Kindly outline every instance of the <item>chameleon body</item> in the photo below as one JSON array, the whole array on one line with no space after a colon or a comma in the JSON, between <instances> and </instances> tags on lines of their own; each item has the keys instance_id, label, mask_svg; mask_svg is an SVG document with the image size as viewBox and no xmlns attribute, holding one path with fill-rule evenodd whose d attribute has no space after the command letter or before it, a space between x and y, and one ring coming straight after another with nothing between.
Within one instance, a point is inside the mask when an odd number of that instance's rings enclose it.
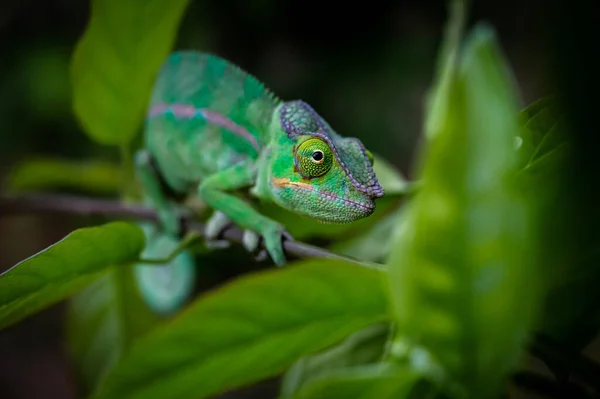
<instances>
[{"instance_id":1,"label":"chameleon body","mask_svg":"<svg viewBox=\"0 0 600 399\"><path fill-rule=\"evenodd\" d=\"M215 212L207 224L206 241L217 243L221 231L231 222L245 230L244 242L248 250L254 251L261 241L275 264L282 265L286 262L281 241L289 236L281 224L258 213L249 202L234 194L243 191L263 201L269 201L289 210L329 223L347 223L369 216L375 210L375 200L385 195L372 168L373 158L358 138L342 137L310 106L301 100L282 101L255 78L231 63L214 55L192 51L182 51L171 54L162 65L150 100L145 129L145 147L136 154L136 164L148 203L157 211L162 229L166 234L177 236L179 228L172 201L167 194L183 196L194 193ZM154 266L146 266L144 270L151 274Z\"/></svg>"}]
</instances>

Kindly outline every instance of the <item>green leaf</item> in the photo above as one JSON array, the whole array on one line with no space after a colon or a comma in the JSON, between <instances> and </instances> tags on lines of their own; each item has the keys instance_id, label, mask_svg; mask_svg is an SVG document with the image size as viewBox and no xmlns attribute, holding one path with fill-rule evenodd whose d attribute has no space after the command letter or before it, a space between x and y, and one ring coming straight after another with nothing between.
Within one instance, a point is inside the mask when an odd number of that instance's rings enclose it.
<instances>
[{"instance_id":1,"label":"green leaf","mask_svg":"<svg viewBox=\"0 0 600 399\"><path fill-rule=\"evenodd\" d=\"M543 247L544 280L548 285L544 310L538 327L540 331L576 351L583 349L597 334L600 324L600 313L598 309L600 297L596 288L600 275L600 253L597 249L598 241L594 235L583 234L576 221L581 217L574 214L580 212L587 224L594 214L593 210L586 209L584 203L571 188L573 180L571 173L573 150L572 134L566 127L566 114L559 104L557 98L549 97L536 101L521 112L523 131L523 145L530 150L523 150L522 158L524 166L519 174L524 192L537 202L542 223L539 227ZM577 233L567 233L573 229Z\"/></svg>"},{"instance_id":2,"label":"green leaf","mask_svg":"<svg viewBox=\"0 0 600 399\"><path fill-rule=\"evenodd\" d=\"M293 365L285 374L282 380L281 395L285 398L291 396L303 386L313 380L355 366L362 366L379 362L383 357L391 328L387 322L370 326L351 335L339 345L320 353L302 358Z\"/></svg>"},{"instance_id":3,"label":"green leaf","mask_svg":"<svg viewBox=\"0 0 600 399\"><path fill-rule=\"evenodd\" d=\"M332 373L326 377L317 379L301 389L294 395L292 399L370 399L374 398L381 399L397 399L408 398L415 387L420 378L418 374L406 369L399 369L384 363L380 363L367 366L363 366ZM432 397L430 396L418 396L422 397Z\"/></svg>"},{"instance_id":4,"label":"green leaf","mask_svg":"<svg viewBox=\"0 0 600 399\"><path fill-rule=\"evenodd\" d=\"M409 184L405 177L391 164L384 158L381 157L376 154L373 154L374 161L373 166L374 171L381 186L384 188L386 196L401 196L407 194L408 190L410 189Z\"/></svg>"},{"instance_id":5,"label":"green leaf","mask_svg":"<svg viewBox=\"0 0 600 399\"><path fill-rule=\"evenodd\" d=\"M189 0L131 0L127 1L113 0L91 0L91 16L88 27L77 45L72 59L71 70L74 110L86 133L94 140L100 143L110 145L122 145L130 142L140 127L155 78L160 66L171 50L175 40L179 24Z\"/></svg>"},{"instance_id":6,"label":"green leaf","mask_svg":"<svg viewBox=\"0 0 600 399\"><path fill-rule=\"evenodd\" d=\"M122 222L114 222L102 226L77 229L60 241L16 265L0 275L0 328L10 325L69 296L101 276L111 267L125 264L136 260L144 246L144 235L137 226Z\"/></svg>"},{"instance_id":7,"label":"green leaf","mask_svg":"<svg viewBox=\"0 0 600 399\"><path fill-rule=\"evenodd\" d=\"M7 178L6 187L8 191L13 192L35 191L39 190L47 191L53 189L68 189L93 194L115 194L119 192L121 171L119 167L113 163L102 161L77 161L49 158L38 158L24 161L14 166Z\"/></svg>"},{"instance_id":8,"label":"green leaf","mask_svg":"<svg viewBox=\"0 0 600 399\"><path fill-rule=\"evenodd\" d=\"M569 150L568 143L564 134L564 116L553 97L549 97L536 101L521 111L520 116L523 127L521 132L518 150L519 156L519 165L524 173L536 177L540 173L546 176L550 175L560 166Z\"/></svg>"},{"instance_id":9,"label":"green leaf","mask_svg":"<svg viewBox=\"0 0 600 399\"><path fill-rule=\"evenodd\" d=\"M387 319L387 304L383 286L383 272L340 261L311 260L282 268L245 276L202 296L171 321L134 343L131 349L109 374L96 394L95 398L145 398L149 396L176 398L190 397L205 398L227 389L238 387L276 375L301 357L320 350L339 341L360 328Z\"/></svg>"},{"instance_id":10,"label":"green leaf","mask_svg":"<svg viewBox=\"0 0 600 399\"><path fill-rule=\"evenodd\" d=\"M96 386L98 382L118 360L134 340L149 332L160 322L160 318L149 310L139 295L137 286L130 266L124 266L111 272L97 280L72 297L69 303L67 318L67 334L69 351L77 366L76 371L86 393L91 392Z\"/></svg>"},{"instance_id":11,"label":"green leaf","mask_svg":"<svg viewBox=\"0 0 600 399\"><path fill-rule=\"evenodd\" d=\"M294 238L298 240L306 240L314 238L339 238L349 239L360 235L386 217L397 208L403 199L412 189L411 185L399 171L383 158L373 154L374 160L373 167L380 183L386 192L384 198L377 200L375 212L368 217L349 224L324 224L309 217L301 215L267 203L257 205L257 209L263 214L276 220L283 224Z\"/></svg>"},{"instance_id":12,"label":"green leaf","mask_svg":"<svg viewBox=\"0 0 600 399\"><path fill-rule=\"evenodd\" d=\"M360 260L380 263L385 261L392 249L395 242L396 231L402 227L405 213L405 207L400 207L372 226L368 230L357 236L346 240L342 240L333 244L328 248L333 252Z\"/></svg>"},{"instance_id":13,"label":"green leaf","mask_svg":"<svg viewBox=\"0 0 600 399\"><path fill-rule=\"evenodd\" d=\"M77 371L87 393L94 389L98 382L108 371L128 348L133 341L147 333L159 323L169 317L164 312L154 313L141 294L139 279L139 264L122 266L91 284L71 299L69 305L67 331L70 352L77 365ZM157 233L155 224L143 222L137 224L144 232L146 239L146 247L140 255L141 258L154 259L167 257L178 244L177 240ZM175 285L176 297L178 306L182 306L182 299L187 299L194 284L193 275L185 275L192 280L182 292L182 286L171 279L163 286L158 288L156 282L151 286L155 291L162 287L162 299L165 300L165 288L173 289ZM194 268L193 259L185 251L172 262L164 266L144 265L145 269L167 267L184 263ZM154 292L154 298L160 293Z\"/></svg>"},{"instance_id":14,"label":"green leaf","mask_svg":"<svg viewBox=\"0 0 600 399\"><path fill-rule=\"evenodd\" d=\"M432 371L440 364L450 378L459 383L467 396L481 398L495 395L519 360L539 304L539 289L536 278L536 240L533 233L530 204L524 200L516 185L514 176L518 168L514 140L519 132L516 94L511 73L498 47L493 30L485 25L478 25L469 36L454 79L451 83L446 113L449 117L443 129L429 142L422 170L423 185L409 206L406 225L389 259L390 283L398 320L398 330L409 348L418 348L429 354Z\"/></svg>"},{"instance_id":15,"label":"green leaf","mask_svg":"<svg viewBox=\"0 0 600 399\"><path fill-rule=\"evenodd\" d=\"M450 0L449 5L450 16L439 54L437 64L436 77L427 98L427 114L425 120L425 134L428 139L432 139L443 130L448 120L453 116L449 114L451 97L451 86L456 74L456 65L458 61L460 45L465 22L466 6L466 0Z\"/></svg>"}]
</instances>

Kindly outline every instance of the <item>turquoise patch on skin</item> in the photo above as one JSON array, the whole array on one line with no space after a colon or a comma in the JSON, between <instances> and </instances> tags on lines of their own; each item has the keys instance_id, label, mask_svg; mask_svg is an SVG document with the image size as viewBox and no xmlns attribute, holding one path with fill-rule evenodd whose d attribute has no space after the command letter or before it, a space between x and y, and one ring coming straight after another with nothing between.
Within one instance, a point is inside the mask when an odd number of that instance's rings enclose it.
<instances>
[{"instance_id":1,"label":"turquoise patch on skin","mask_svg":"<svg viewBox=\"0 0 600 399\"><path fill-rule=\"evenodd\" d=\"M161 315L170 315L180 309L189 299L193 293L195 284L196 274L194 259L188 251L183 251L171 263L163 265L150 265L138 264L133 268L140 293L146 304L155 312ZM178 241L169 236L160 234L153 224L141 224L140 226L146 235L147 246L140 256L147 259L155 259L167 257L178 245Z\"/></svg>"}]
</instances>

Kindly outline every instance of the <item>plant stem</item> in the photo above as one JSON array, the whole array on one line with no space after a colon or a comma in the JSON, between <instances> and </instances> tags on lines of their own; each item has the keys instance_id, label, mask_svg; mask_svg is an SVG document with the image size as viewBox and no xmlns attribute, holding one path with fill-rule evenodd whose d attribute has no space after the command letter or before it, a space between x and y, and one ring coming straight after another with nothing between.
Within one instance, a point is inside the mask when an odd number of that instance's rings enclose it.
<instances>
[{"instance_id":1,"label":"plant stem","mask_svg":"<svg viewBox=\"0 0 600 399\"><path fill-rule=\"evenodd\" d=\"M140 204L127 203L117 200L96 199L76 196L43 194L45 195L32 195L0 197L0 217L7 214L32 213L62 213L87 216L100 216L117 219L143 220L156 222L158 218L156 214L152 209ZM321 248L293 240L283 240L283 246L286 253L296 258L317 258L338 259L368 267L377 268L383 268L383 265L374 263L361 261L333 253ZM202 236L205 228L204 224L193 219L191 213L182 210L180 215L183 235L190 233ZM223 238L234 243L242 243L243 231L235 227L230 227L223 232Z\"/></svg>"}]
</instances>

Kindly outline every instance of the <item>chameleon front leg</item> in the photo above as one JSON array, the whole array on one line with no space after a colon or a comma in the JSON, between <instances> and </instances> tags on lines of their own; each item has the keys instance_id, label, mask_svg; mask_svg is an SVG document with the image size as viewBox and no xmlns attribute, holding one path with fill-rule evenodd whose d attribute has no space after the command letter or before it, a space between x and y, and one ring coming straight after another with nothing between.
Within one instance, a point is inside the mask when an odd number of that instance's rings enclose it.
<instances>
[{"instance_id":1,"label":"chameleon front leg","mask_svg":"<svg viewBox=\"0 0 600 399\"><path fill-rule=\"evenodd\" d=\"M274 263L280 266L286 263L282 245L282 237L289 237L282 225L275 221L259 213L246 202L228 192L253 185L256 178L256 167L250 162L242 162L207 178L199 185L198 192L202 200L210 207L221 212L239 227L258 233L264 241L265 246Z\"/></svg>"},{"instance_id":2,"label":"chameleon front leg","mask_svg":"<svg viewBox=\"0 0 600 399\"><path fill-rule=\"evenodd\" d=\"M207 221L205 229L205 237L204 242L206 247L210 249L222 249L230 247L231 243L228 241L220 238L224 230L233 225L230 219L227 215L220 211L216 210L213 214ZM257 232L247 229L243 231L242 241L242 245L248 252L255 253L259 247L261 238ZM265 260L268 255L264 249L263 249L256 253L255 259L259 262ZM292 238L287 233L286 234L287 238Z\"/></svg>"}]
</instances>

